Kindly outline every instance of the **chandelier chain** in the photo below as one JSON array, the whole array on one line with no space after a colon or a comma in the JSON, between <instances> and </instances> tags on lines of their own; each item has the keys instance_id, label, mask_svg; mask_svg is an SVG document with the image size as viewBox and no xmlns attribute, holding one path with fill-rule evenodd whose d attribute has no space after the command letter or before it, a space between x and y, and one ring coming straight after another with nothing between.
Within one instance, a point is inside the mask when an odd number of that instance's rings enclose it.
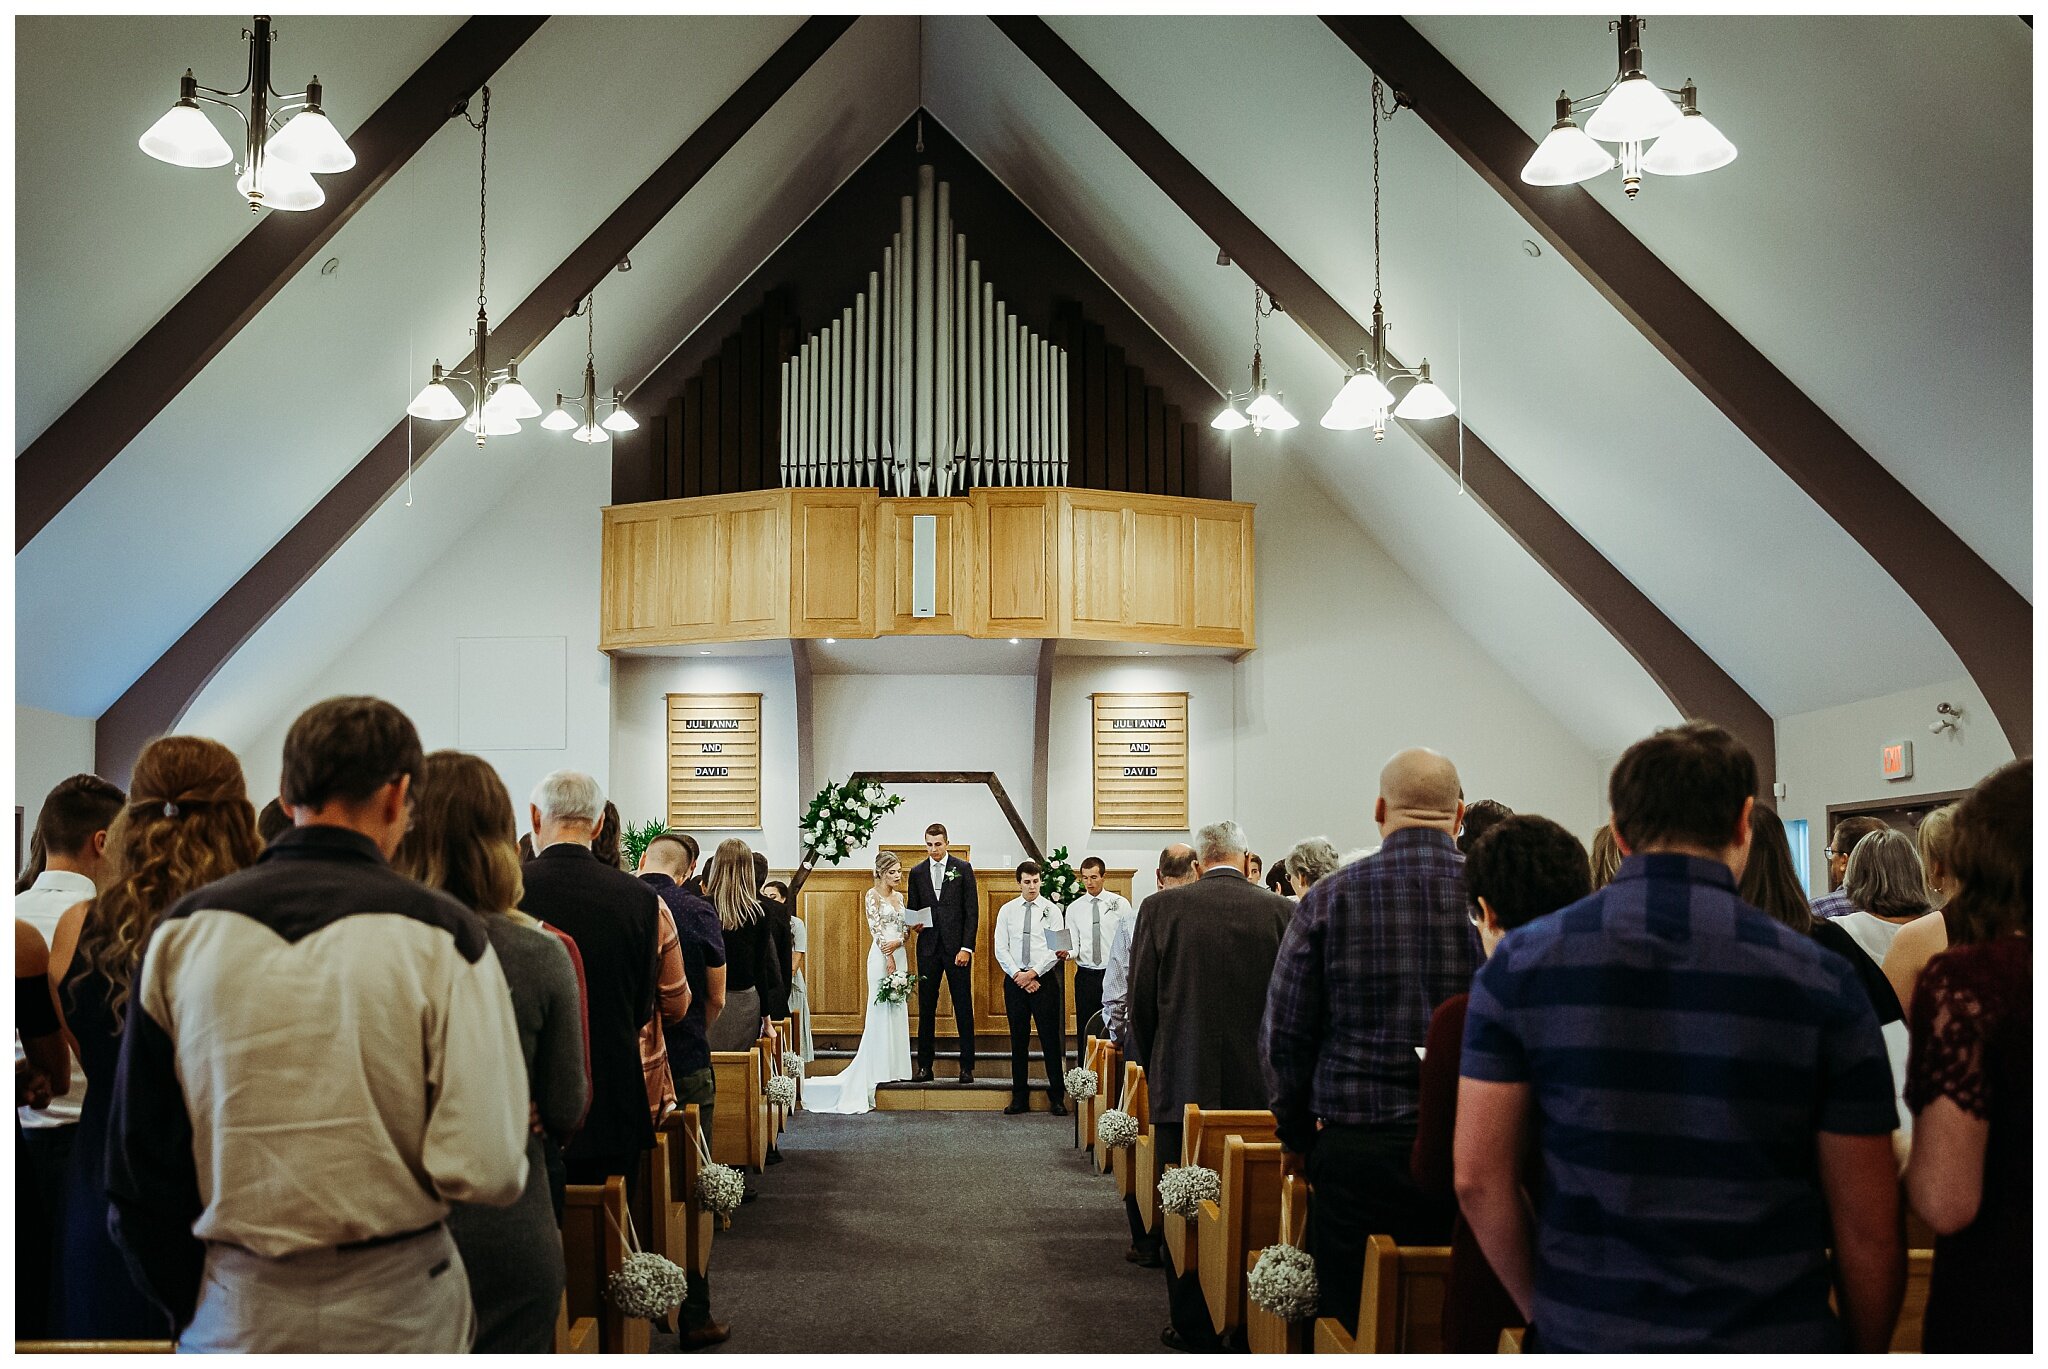
<instances>
[{"instance_id":1,"label":"chandelier chain","mask_svg":"<svg viewBox=\"0 0 2048 1369\"><path fill-rule=\"evenodd\" d=\"M460 108L461 118L480 133L479 218L479 278L478 307L480 314L487 311L486 281L487 265L487 201L488 129L491 95L490 87L486 85L481 88L482 104L481 119L470 119L466 105Z\"/></svg>"},{"instance_id":2,"label":"chandelier chain","mask_svg":"<svg viewBox=\"0 0 2048 1369\"><path fill-rule=\"evenodd\" d=\"M1382 82L1376 74L1371 87L1372 110L1371 119L1372 158L1374 295L1376 309L1380 304L1382 295L1381 282L1381 168L1379 127L1381 116Z\"/></svg>"}]
</instances>

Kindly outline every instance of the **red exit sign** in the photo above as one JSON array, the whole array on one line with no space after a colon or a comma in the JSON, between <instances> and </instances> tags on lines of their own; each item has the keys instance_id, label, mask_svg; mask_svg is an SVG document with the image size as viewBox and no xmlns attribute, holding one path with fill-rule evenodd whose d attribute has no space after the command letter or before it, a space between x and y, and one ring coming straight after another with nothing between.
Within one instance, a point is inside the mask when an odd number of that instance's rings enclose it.
<instances>
[{"instance_id":1,"label":"red exit sign","mask_svg":"<svg viewBox=\"0 0 2048 1369\"><path fill-rule=\"evenodd\" d=\"M1912 743L1908 740L1882 744L1880 751L1880 770L1882 778L1889 781L1909 779L1913 773Z\"/></svg>"}]
</instances>

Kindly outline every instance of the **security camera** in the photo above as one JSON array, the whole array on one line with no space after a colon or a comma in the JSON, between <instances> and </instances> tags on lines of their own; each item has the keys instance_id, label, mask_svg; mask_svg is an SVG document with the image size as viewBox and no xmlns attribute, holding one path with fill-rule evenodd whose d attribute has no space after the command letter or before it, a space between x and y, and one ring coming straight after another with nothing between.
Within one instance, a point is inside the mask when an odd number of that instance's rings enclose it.
<instances>
[{"instance_id":1,"label":"security camera","mask_svg":"<svg viewBox=\"0 0 2048 1369\"><path fill-rule=\"evenodd\" d=\"M1928 730L1935 736L1947 731L1955 730L1962 713L1961 709L1945 701L1937 705L1937 718L1929 724Z\"/></svg>"},{"instance_id":2,"label":"security camera","mask_svg":"<svg viewBox=\"0 0 2048 1369\"><path fill-rule=\"evenodd\" d=\"M1954 726L1953 721L1946 719L1938 719L1928 725L1928 731L1932 734L1937 736Z\"/></svg>"}]
</instances>

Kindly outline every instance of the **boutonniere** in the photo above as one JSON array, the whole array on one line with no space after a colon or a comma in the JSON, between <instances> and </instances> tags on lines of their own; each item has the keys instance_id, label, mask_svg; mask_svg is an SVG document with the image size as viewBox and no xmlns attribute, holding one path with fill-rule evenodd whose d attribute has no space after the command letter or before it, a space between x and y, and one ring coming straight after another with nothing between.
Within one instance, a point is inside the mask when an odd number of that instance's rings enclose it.
<instances>
[{"instance_id":1,"label":"boutonniere","mask_svg":"<svg viewBox=\"0 0 2048 1369\"><path fill-rule=\"evenodd\" d=\"M949 865L944 878L944 882L949 883L958 878L959 874L957 869Z\"/></svg>"}]
</instances>

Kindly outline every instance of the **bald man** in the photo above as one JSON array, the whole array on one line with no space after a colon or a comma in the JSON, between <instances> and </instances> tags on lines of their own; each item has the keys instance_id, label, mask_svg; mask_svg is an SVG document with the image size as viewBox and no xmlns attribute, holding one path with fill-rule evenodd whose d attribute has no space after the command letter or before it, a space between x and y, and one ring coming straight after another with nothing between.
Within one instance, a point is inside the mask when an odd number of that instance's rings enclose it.
<instances>
[{"instance_id":1,"label":"bald man","mask_svg":"<svg viewBox=\"0 0 2048 1369\"><path fill-rule=\"evenodd\" d=\"M1283 1146L1305 1158L1315 1196L1306 1237L1323 1292L1321 1311L1354 1331L1367 1235L1387 1234L1403 1245L1443 1245L1449 1238L1455 1207L1420 1195L1409 1177L1409 1157L1416 1131L1421 1048L1436 1005L1466 990L1483 956L1467 910L1462 861L1454 838L1463 814L1459 777L1449 758L1417 747L1394 755L1383 768L1373 815L1384 841L1378 851L1321 879L1303 896L1275 963L1262 1033L1266 1084Z\"/></svg>"}]
</instances>

